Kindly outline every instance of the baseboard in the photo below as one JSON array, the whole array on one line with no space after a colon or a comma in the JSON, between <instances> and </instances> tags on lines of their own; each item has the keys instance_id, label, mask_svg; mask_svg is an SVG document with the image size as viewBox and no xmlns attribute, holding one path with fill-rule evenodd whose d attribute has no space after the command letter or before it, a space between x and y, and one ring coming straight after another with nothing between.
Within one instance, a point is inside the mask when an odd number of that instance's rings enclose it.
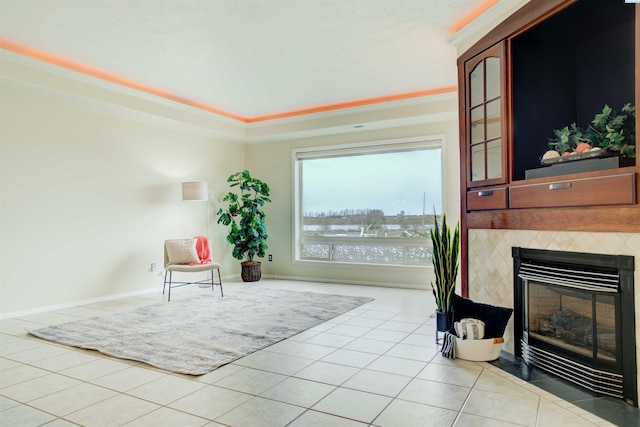
<instances>
[{"instance_id":1,"label":"baseboard","mask_svg":"<svg viewBox=\"0 0 640 427\"><path fill-rule=\"evenodd\" d=\"M154 287L152 288L135 291L116 294L94 298L72 301L54 305L40 307L19 311L4 313L0 313L0 320L25 316L47 312L65 309L83 305L91 304L128 297L141 295L159 291L159 287Z\"/></svg>"},{"instance_id":2,"label":"baseboard","mask_svg":"<svg viewBox=\"0 0 640 427\"><path fill-rule=\"evenodd\" d=\"M160 291L158 287L129 292L121 293L83 300L79 300L53 305L40 307L19 311L4 313L0 313L0 320L8 319L70 308L78 306L96 303L123 298L141 295ZM354 285L371 286L406 289L431 290L429 285L423 286L412 284L364 281L342 280L329 280L322 278L303 276L291 276L272 274L263 274L262 277L266 279L300 281ZM240 274L222 276L223 286L226 281L234 281L240 279Z\"/></svg>"},{"instance_id":3,"label":"baseboard","mask_svg":"<svg viewBox=\"0 0 640 427\"><path fill-rule=\"evenodd\" d=\"M430 290L432 288L428 285L422 285L402 283L377 282L369 281L339 280L330 280L326 278L321 278L305 276L292 276L273 274L263 274L262 277L264 278L278 280L291 280L313 282L331 283L340 284L370 286L394 288L405 289Z\"/></svg>"}]
</instances>

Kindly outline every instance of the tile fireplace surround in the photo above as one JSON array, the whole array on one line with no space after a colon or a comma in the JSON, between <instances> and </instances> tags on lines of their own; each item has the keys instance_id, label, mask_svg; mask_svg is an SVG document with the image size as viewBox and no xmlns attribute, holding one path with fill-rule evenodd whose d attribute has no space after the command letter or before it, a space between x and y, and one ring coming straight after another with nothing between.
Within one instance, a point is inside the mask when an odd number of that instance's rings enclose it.
<instances>
[{"instance_id":1,"label":"tile fireplace surround","mask_svg":"<svg viewBox=\"0 0 640 427\"><path fill-rule=\"evenodd\" d=\"M469 297L474 300L513 308L514 304L513 286L513 270L512 247L516 246L525 248L618 255L630 255L635 257L635 283L640 285L640 233L559 232L555 231L515 230L482 230L470 229L468 235ZM638 331L640 331L640 286L635 286L636 311L635 315L636 329L636 343L637 353L640 353L640 342ZM505 343L503 349L509 353L514 354L514 340L513 319L511 319L505 333ZM636 354L636 358L640 362L640 354Z\"/></svg>"}]
</instances>

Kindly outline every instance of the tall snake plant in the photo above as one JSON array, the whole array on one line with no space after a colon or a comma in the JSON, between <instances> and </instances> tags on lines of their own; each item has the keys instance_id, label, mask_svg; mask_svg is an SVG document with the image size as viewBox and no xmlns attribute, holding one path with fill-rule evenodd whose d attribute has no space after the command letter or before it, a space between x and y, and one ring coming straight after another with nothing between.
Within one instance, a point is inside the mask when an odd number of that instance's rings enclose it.
<instances>
[{"instance_id":1,"label":"tall snake plant","mask_svg":"<svg viewBox=\"0 0 640 427\"><path fill-rule=\"evenodd\" d=\"M435 277L435 282L431 282L432 289L436 302L437 310L443 313L449 313L451 309L452 296L455 290L459 261L460 235L460 226L459 221L456 226L452 238L450 229L447 225L445 213L442 216L442 225L441 229L434 213L434 227L430 230L430 234L433 246L433 261Z\"/></svg>"}]
</instances>

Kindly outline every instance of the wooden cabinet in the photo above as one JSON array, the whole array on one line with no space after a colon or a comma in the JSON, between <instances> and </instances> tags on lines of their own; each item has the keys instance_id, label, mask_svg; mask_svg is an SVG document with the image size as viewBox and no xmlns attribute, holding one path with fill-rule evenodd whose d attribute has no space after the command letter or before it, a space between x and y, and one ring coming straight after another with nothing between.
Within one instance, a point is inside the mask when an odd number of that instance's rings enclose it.
<instances>
[{"instance_id":1,"label":"wooden cabinet","mask_svg":"<svg viewBox=\"0 0 640 427\"><path fill-rule=\"evenodd\" d=\"M618 110L627 102L640 107L640 5L619 0L531 0L499 24L458 57L461 178L461 264L462 290L466 291L468 229L511 229L620 232L640 232L640 161L634 159L610 169L573 171L547 178L539 169L553 131L575 123L585 129L606 104ZM636 143L640 142L640 116L636 115Z\"/></svg>"},{"instance_id":2,"label":"wooden cabinet","mask_svg":"<svg viewBox=\"0 0 640 427\"><path fill-rule=\"evenodd\" d=\"M580 207L591 206L626 205L635 203L635 174L628 173L627 174L599 177L593 177L578 179L571 179L546 183L518 185L511 186L509 190L509 205L511 209L527 208Z\"/></svg>"},{"instance_id":3,"label":"wooden cabinet","mask_svg":"<svg viewBox=\"0 0 640 427\"><path fill-rule=\"evenodd\" d=\"M584 129L606 104L618 109L627 103L638 105L640 97L636 75L640 42L640 6L619 0L532 0L458 58L460 98L461 193L467 195L462 199L463 217L478 211L508 210L500 213L500 221L487 221L488 227L498 223L508 227L509 210L525 208L557 208L591 206L610 206L634 204L638 201L638 164L632 158L630 167L611 169L605 174L568 173L555 178L559 183L571 181L571 191L565 191L548 189L549 184L536 185L537 180L528 180L527 176L544 176L540 160L554 131L575 122ZM598 52L606 52L607 60L598 59ZM581 181L596 176L601 178L591 181ZM556 227L550 219L548 227ZM575 190L584 186L586 191Z\"/></svg>"},{"instance_id":4,"label":"wooden cabinet","mask_svg":"<svg viewBox=\"0 0 640 427\"><path fill-rule=\"evenodd\" d=\"M505 63L504 56L504 43L499 43L466 62L464 66L466 103L465 102L466 134L465 149L467 161L466 170L468 187L474 187L495 184L504 184L506 180L506 126L503 117L506 110L504 72Z\"/></svg>"},{"instance_id":5,"label":"wooden cabinet","mask_svg":"<svg viewBox=\"0 0 640 427\"><path fill-rule=\"evenodd\" d=\"M479 210L506 209L507 207L507 189L504 187L500 188L496 187L482 190L473 190L467 192L467 207L470 211Z\"/></svg>"}]
</instances>

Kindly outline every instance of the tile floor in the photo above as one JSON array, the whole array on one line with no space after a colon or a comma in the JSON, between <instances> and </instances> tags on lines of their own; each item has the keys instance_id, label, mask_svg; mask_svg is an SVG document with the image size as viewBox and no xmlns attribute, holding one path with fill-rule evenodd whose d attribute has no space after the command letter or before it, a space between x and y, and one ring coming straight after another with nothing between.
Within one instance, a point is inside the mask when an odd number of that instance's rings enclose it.
<instances>
[{"instance_id":1,"label":"tile floor","mask_svg":"<svg viewBox=\"0 0 640 427\"><path fill-rule=\"evenodd\" d=\"M159 293L104 302L0 321L0 426L252 426L465 426L597 426L615 425L574 404L514 375L498 363L479 363L441 358L434 341L433 297L426 291L274 280L264 280L255 284L225 283L225 298L232 298L238 286L256 286L374 297L374 301L311 329L199 377L174 374L139 363L112 358L99 353L57 345L29 336L26 331L48 325L121 311L165 301ZM175 289L172 296L175 300L211 290L193 286Z\"/></svg>"}]
</instances>

